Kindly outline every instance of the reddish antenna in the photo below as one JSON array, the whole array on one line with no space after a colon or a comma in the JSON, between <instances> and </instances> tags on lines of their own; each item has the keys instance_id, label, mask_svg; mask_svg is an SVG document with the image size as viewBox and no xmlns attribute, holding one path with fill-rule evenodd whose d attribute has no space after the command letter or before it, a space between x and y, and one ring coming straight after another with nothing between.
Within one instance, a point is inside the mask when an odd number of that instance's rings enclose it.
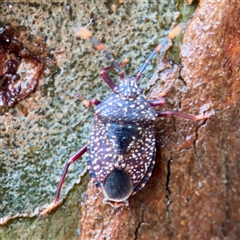
<instances>
[{"instance_id":1,"label":"reddish antenna","mask_svg":"<svg viewBox=\"0 0 240 240\"><path fill-rule=\"evenodd\" d=\"M162 39L162 40L159 44L149 56L145 62L141 67L139 72L138 73L136 77L136 82L138 82L142 74L146 68L149 63L156 55L165 45L179 34L181 33L183 29L185 29L186 26L185 23L179 23L166 37Z\"/></svg>"},{"instance_id":2,"label":"reddish antenna","mask_svg":"<svg viewBox=\"0 0 240 240\"><path fill-rule=\"evenodd\" d=\"M104 45L94 36L93 36L92 32L87 29L88 28L82 27L75 27L74 30L77 36L83 39L88 39L94 48L99 51L104 53L105 56L117 70L121 80L123 80L124 76L124 75L119 65L115 60L112 54L107 50L106 49Z\"/></svg>"}]
</instances>

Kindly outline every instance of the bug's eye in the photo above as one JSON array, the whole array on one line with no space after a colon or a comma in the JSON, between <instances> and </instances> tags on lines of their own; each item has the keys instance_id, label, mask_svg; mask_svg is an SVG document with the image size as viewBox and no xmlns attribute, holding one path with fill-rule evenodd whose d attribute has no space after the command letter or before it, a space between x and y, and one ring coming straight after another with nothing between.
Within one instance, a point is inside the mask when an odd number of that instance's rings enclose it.
<instances>
[{"instance_id":1,"label":"bug's eye","mask_svg":"<svg viewBox=\"0 0 240 240\"><path fill-rule=\"evenodd\" d=\"M137 90L137 94L142 94L143 93L143 89L142 88L138 88Z\"/></svg>"}]
</instances>

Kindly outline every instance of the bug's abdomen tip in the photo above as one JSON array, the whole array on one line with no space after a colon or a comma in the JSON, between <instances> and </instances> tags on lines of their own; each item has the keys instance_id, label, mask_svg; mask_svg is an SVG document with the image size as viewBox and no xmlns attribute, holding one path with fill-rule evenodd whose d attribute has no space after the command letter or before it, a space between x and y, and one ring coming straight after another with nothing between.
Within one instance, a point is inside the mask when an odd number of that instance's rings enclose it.
<instances>
[{"instance_id":1,"label":"bug's abdomen tip","mask_svg":"<svg viewBox=\"0 0 240 240\"><path fill-rule=\"evenodd\" d=\"M107 177L104 181L103 184L103 191L106 198L111 201L120 202L124 201L129 198L132 193L133 189L133 185L128 175L124 169L122 170L114 169Z\"/></svg>"}]
</instances>

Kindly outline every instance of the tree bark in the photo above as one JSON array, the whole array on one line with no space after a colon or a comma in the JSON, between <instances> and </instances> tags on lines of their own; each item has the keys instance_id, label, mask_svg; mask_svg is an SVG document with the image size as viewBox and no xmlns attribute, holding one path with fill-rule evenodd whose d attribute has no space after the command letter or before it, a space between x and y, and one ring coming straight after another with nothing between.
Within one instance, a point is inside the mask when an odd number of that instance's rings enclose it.
<instances>
[{"instance_id":1,"label":"tree bark","mask_svg":"<svg viewBox=\"0 0 240 240\"><path fill-rule=\"evenodd\" d=\"M89 182L86 200L82 207L81 232L81 239L214 239L240 239L240 203L239 199L240 191L239 179L240 171L239 167L240 155L240 122L239 117L240 101L240 79L239 75L240 57L240 22L239 17L240 3L236 1L212 1L202 0L192 18L185 32L181 49L182 63L182 69L172 62L160 61L158 66L150 82L153 86L149 93L148 98L153 99L162 91L173 85L175 90L167 96L168 102L163 108L194 114L207 113L214 113L211 119L198 122L172 118L159 120L157 126L157 152L156 164L152 176L142 191L130 198L129 206L114 209L108 205L104 205L102 197L91 181Z\"/></svg>"}]
</instances>

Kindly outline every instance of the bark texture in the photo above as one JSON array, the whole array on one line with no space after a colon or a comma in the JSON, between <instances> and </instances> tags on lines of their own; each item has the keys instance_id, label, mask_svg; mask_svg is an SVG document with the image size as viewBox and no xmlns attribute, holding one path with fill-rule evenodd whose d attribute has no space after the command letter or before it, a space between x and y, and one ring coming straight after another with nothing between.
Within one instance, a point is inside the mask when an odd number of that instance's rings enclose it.
<instances>
[{"instance_id":1,"label":"bark texture","mask_svg":"<svg viewBox=\"0 0 240 240\"><path fill-rule=\"evenodd\" d=\"M240 122L239 117L240 101L240 79L239 75L240 57L240 22L239 17L240 3L236 1L201 1L188 26L184 36L181 52L183 69L176 64L161 60L149 84L151 88L147 98L154 99L162 91L173 85L175 90L169 94L167 103L163 109L172 109L192 114L207 113L214 113L213 117L208 120L197 122L173 118L159 120L157 127L157 146L158 152L155 166L152 177L142 191L130 198L129 206L114 209L108 205L104 205L102 196L90 181L86 198L82 206L81 233L81 239L214 239L240 239L240 187L239 183L240 171L239 167L240 157Z\"/></svg>"}]
</instances>

